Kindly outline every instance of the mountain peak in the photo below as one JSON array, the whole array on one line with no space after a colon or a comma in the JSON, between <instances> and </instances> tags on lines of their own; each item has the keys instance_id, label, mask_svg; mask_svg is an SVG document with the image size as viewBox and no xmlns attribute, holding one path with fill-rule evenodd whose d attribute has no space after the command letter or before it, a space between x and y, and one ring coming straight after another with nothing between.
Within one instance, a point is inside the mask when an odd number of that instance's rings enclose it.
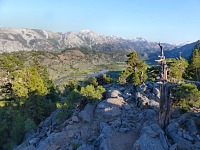
<instances>
[{"instance_id":1,"label":"mountain peak","mask_svg":"<svg viewBox=\"0 0 200 150\"><path fill-rule=\"evenodd\" d=\"M95 50L106 51L115 51L120 50L126 52L138 51L142 52L147 51L154 51L159 50L159 47L151 42L149 42L143 38L139 37L132 40L121 37L115 36L107 36L99 34L91 30L86 29L75 32L53 32L45 30L35 29L27 29L23 28L19 29L13 28L1 28L0 31L0 45L0 52L4 52L21 51L19 50L28 51L32 50L55 51L60 51L66 48L81 47L87 47L91 48ZM169 44L163 44L164 49L171 49L175 47Z\"/></svg>"},{"instance_id":2,"label":"mountain peak","mask_svg":"<svg viewBox=\"0 0 200 150\"><path fill-rule=\"evenodd\" d=\"M95 32L88 29L83 29L85 30L80 30L80 32L84 33Z\"/></svg>"},{"instance_id":3,"label":"mountain peak","mask_svg":"<svg viewBox=\"0 0 200 150\"><path fill-rule=\"evenodd\" d=\"M137 42L146 42L147 40L141 37L135 37L137 38L133 38L132 41Z\"/></svg>"}]
</instances>

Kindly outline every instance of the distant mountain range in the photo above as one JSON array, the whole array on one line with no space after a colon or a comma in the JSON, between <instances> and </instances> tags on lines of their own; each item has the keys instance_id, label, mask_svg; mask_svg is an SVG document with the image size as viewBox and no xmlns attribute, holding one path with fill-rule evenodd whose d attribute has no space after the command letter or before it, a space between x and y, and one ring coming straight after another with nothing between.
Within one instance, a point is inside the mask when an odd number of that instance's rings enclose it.
<instances>
[{"instance_id":1,"label":"distant mountain range","mask_svg":"<svg viewBox=\"0 0 200 150\"><path fill-rule=\"evenodd\" d=\"M142 38L127 39L115 36L108 36L100 35L92 31L88 30L84 30L77 32L71 32L61 33L35 29L25 29L5 28L0 28L0 50L3 52L7 52L23 50L43 50L50 51L63 50L67 48L72 48L77 47L75 48L83 47L90 48L94 50L112 51L121 50L130 52L135 50L136 51L153 52L160 49L159 48L156 42L149 42ZM172 49L176 46L165 43L161 43L165 49Z\"/></svg>"},{"instance_id":2,"label":"distant mountain range","mask_svg":"<svg viewBox=\"0 0 200 150\"><path fill-rule=\"evenodd\" d=\"M71 48L81 48L93 50L97 51L110 52L116 51L117 52L129 53L135 50L142 58L146 60L151 59L151 56L157 56L160 49L157 42L150 42L142 38L138 38L128 39L120 37L114 36L107 36L101 35L89 30L84 30L77 32L68 32L64 33L48 31L44 30L32 29L27 29L5 28L0 28L0 53L4 52L21 51L41 50L44 51L62 51ZM190 55L192 50L195 43L188 44L181 46L174 45L166 43L161 43L161 44L166 52L166 55L177 57L181 51L183 57Z\"/></svg>"},{"instance_id":3,"label":"distant mountain range","mask_svg":"<svg viewBox=\"0 0 200 150\"><path fill-rule=\"evenodd\" d=\"M166 58L179 58L180 56L188 60L189 60L190 56L191 56L192 52L193 51L195 46L197 42L193 42L193 43L188 44L178 47L173 48L175 49L169 50L165 50L164 53ZM158 51L154 52L148 54L148 58L145 59L148 64L156 64L156 62L154 60L158 59L158 57L160 54L160 52Z\"/></svg>"}]
</instances>

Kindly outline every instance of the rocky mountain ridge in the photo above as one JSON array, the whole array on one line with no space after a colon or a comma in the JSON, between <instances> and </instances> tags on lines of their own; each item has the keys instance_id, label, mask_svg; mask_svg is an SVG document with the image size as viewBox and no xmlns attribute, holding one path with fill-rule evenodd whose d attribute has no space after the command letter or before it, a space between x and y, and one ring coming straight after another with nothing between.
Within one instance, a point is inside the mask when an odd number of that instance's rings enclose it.
<instances>
[{"instance_id":1,"label":"rocky mountain ridge","mask_svg":"<svg viewBox=\"0 0 200 150\"><path fill-rule=\"evenodd\" d=\"M117 150L148 150L157 149L162 150L191 149L198 150L200 147L199 112L195 114L185 113L182 115L178 109L173 109L172 114L172 119L166 129L161 129L158 123L158 111L160 92L157 84L152 82L147 82L134 88L131 84L124 85L116 84L105 85L106 91L106 97L100 101L95 103L89 103L82 110L77 109L71 117L58 127L56 115L59 110L57 110L50 115L47 119L40 124L38 130L26 136L23 143L14 150L60 150L67 149L71 150L75 149L82 150L95 150L99 149L104 150L108 150L112 149Z\"/></svg>"},{"instance_id":2,"label":"rocky mountain ridge","mask_svg":"<svg viewBox=\"0 0 200 150\"><path fill-rule=\"evenodd\" d=\"M67 48L74 48L74 47L78 48L83 47L90 48L94 50L103 51L128 51L126 52L136 51L140 53L143 52L150 53L159 50L156 42L150 42L142 38L127 39L125 38L114 36L109 36L101 35L89 30L84 30L77 32L70 32L62 33L36 29L26 29L6 28L0 28L0 52L4 52L21 51L21 50L26 51L34 50L53 51L59 51L63 50ZM163 47L168 50L175 48L175 45L168 44L166 43L162 43Z\"/></svg>"}]
</instances>

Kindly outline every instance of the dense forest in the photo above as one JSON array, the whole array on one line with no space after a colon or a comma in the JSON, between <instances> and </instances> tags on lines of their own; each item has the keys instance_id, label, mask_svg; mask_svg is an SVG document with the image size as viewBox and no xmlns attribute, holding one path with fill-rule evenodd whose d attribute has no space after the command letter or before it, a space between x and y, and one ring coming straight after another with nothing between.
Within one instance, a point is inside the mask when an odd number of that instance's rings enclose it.
<instances>
[{"instance_id":1,"label":"dense forest","mask_svg":"<svg viewBox=\"0 0 200 150\"><path fill-rule=\"evenodd\" d=\"M78 81L73 79L65 80L63 86L55 85L49 72L51 66L45 65L41 58L40 52L35 52L28 54L30 52L14 52L12 53L4 53L0 55L0 133L0 149L11 149L20 144L29 132L37 129L38 125L55 110L59 108L59 113L57 117L59 118L61 122L71 115L76 106L82 99L86 99L86 103L91 103L102 98L105 91L103 85L112 83L113 82L118 82L123 84L128 82L136 86L148 80L156 82L159 70L158 66L149 66L143 61L139 57L137 53L133 52L127 55L126 65L123 65L123 70L117 81L109 76L105 74L99 77L93 77L86 80ZM190 83L188 84L184 81L200 81L200 48L198 42L189 60L184 60L181 56L177 59L171 58L167 59L168 69L168 77L170 82L175 83L179 83L178 87L174 91L174 100L173 107L179 107L184 111L192 111L200 108L200 92L197 86ZM79 53L76 59L81 59L83 53ZM51 57L60 57L56 54L51 54ZM107 62L105 64L101 63L99 67L105 67ZM72 64L69 64L73 70L76 70ZM114 71L116 66L112 66ZM101 56L96 58L100 60ZM116 63L118 59L115 57ZM102 62L105 60L102 57ZM32 56L27 58L27 56Z\"/></svg>"}]
</instances>

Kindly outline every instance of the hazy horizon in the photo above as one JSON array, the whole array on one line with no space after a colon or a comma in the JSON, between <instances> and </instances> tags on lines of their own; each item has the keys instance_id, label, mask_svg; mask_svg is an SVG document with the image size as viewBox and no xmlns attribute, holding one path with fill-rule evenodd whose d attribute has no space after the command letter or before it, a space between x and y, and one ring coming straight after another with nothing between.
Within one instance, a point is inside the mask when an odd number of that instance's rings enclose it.
<instances>
[{"instance_id":1,"label":"hazy horizon","mask_svg":"<svg viewBox=\"0 0 200 150\"><path fill-rule=\"evenodd\" d=\"M12 0L0 0L0 28L5 27L22 28L39 29L48 30L56 32L64 32L85 30L86 29L91 30L99 34L108 35L113 35L130 39L138 37L141 37L149 41L178 44L183 43L188 41L193 42L200 39L198 35L200 31L199 29L200 23L199 19L200 13L198 10L200 5L200 1L194 0L189 1L187 0L165 1L155 0L151 1L145 0L137 1L139 0L116 1L112 0L108 1L104 0L100 1L95 1L89 0L85 1L75 0L74 1L62 0L56 1L48 0L38 1L40 0L30 1L20 0L16 1Z\"/></svg>"}]
</instances>

